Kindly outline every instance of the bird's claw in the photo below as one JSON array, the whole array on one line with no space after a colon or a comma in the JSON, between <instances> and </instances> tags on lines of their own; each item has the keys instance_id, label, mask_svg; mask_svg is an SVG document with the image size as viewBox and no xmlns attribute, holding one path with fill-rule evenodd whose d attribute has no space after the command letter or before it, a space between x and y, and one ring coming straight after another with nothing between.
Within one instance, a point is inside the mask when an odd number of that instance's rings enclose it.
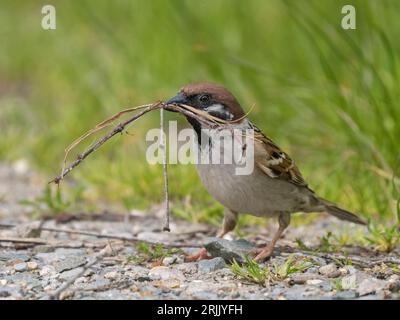
<instances>
[{"instance_id":1,"label":"bird's claw","mask_svg":"<svg viewBox=\"0 0 400 320\"><path fill-rule=\"evenodd\" d=\"M205 248L201 248L196 254L186 256L185 258L185 262L196 262L196 261L212 259L212 257L208 255L207 251Z\"/></svg>"}]
</instances>

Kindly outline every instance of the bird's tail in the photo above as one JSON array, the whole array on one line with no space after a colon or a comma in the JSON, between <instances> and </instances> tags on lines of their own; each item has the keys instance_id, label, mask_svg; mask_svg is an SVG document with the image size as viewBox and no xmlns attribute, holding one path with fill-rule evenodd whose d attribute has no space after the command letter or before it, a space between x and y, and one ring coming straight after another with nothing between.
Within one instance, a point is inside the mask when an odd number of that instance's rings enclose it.
<instances>
[{"instance_id":1,"label":"bird's tail","mask_svg":"<svg viewBox=\"0 0 400 320\"><path fill-rule=\"evenodd\" d=\"M325 207L325 211L330 214L342 220L344 220L352 222L357 224L366 225L367 223L362 219L355 214L344 209L338 207L334 204L324 199L319 199Z\"/></svg>"}]
</instances>

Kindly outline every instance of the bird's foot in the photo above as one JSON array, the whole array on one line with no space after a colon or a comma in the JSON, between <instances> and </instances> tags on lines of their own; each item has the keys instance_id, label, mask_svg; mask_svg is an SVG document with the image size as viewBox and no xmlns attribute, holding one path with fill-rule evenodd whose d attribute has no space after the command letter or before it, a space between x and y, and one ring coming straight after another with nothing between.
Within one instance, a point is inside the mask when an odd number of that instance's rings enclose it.
<instances>
[{"instance_id":1,"label":"bird's foot","mask_svg":"<svg viewBox=\"0 0 400 320\"><path fill-rule=\"evenodd\" d=\"M254 261L258 262L262 262L270 258L273 252L273 247L272 247L268 245L267 246L260 248L255 248L250 251L250 254L255 256Z\"/></svg>"},{"instance_id":2,"label":"bird's foot","mask_svg":"<svg viewBox=\"0 0 400 320\"><path fill-rule=\"evenodd\" d=\"M185 262L194 262L202 260L211 259L213 258L207 254L207 250L205 248L201 248L196 254L186 256L185 258Z\"/></svg>"}]
</instances>

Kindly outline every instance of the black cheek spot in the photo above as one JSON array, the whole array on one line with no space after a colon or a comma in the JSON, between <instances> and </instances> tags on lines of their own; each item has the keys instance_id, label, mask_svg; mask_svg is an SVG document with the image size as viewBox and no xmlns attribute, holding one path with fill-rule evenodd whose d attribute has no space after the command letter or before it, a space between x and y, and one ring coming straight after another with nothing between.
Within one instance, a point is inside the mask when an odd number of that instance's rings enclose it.
<instances>
[{"instance_id":1,"label":"black cheek spot","mask_svg":"<svg viewBox=\"0 0 400 320\"><path fill-rule=\"evenodd\" d=\"M271 156L276 159L280 158L281 157L280 153L274 151Z\"/></svg>"}]
</instances>

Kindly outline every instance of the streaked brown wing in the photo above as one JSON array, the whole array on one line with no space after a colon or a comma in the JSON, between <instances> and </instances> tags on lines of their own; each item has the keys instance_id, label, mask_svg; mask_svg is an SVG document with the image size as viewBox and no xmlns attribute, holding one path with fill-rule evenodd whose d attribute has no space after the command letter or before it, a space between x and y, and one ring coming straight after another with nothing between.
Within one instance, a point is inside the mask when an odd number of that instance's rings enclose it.
<instances>
[{"instance_id":1,"label":"streaked brown wing","mask_svg":"<svg viewBox=\"0 0 400 320\"><path fill-rule=\"evenodd\" d=\"M307 187L307 185L299 170L292 159L284 152L270 139L263 134L259 129L255 127L254 137L255 139L255 157L256 165L267 175L272 178L282 179L297 185Z\"/></svg>"}]
</instances>

